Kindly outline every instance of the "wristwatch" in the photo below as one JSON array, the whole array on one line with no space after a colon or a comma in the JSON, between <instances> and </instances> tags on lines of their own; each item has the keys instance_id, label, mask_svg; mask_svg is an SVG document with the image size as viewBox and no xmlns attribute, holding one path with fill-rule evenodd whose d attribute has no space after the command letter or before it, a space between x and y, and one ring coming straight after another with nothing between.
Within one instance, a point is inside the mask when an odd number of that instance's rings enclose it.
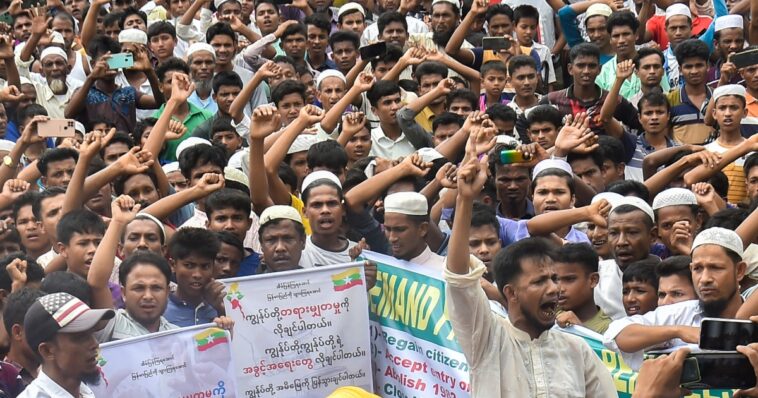
<instances>
[{"instance_id":1,"label":"wristwatch","mask_svg":"<svg viewBox=\"0 0 758 398\"><path fill-rule=\"evenodd\" d=\"M2 160L2 164L8 167L13 167L13 160L11 156L9 155L5 155Z\"/></svg>"}]
</instances>

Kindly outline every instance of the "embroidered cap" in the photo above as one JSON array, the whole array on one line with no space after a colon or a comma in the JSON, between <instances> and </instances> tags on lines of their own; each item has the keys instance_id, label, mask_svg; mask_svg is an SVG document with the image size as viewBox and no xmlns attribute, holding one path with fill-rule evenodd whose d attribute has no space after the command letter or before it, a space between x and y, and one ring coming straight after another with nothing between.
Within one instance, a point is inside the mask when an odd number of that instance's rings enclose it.
<instances>
[{"instance_id":1,"label":"embroidered cap","mask_svg":"<svg viewBox=\"0 0 758 398\"><path fill-rule=\"evenodd\" d=\"M115 312L111 309L92 309L86 304L77 298L67 293L53 293L41 297L31 305L24 318L24 330L28 344L36 353L40 344L51 340L57 333L76 333L83 332L93 329L99 321L114 318Z\"/></svg>"},{"instance_id":2,"label":"embroidered cap","mask_svg":"<svg viewBox=\"0 0 758 398\"><path fill-rule=\"evenodd\" d=\"M736 232L725 228L717 227L713 227L701 231L695 238L692 246L691 253L694 253L694 251L697 247L705 245L718 245L737 254L742 258L744 253L743 241Z\"/></svg>"},{"instance_id":3,"label":"embroidered cap","mask_svg":"<svg viewBox=\"0 0 758 398\"><path fill-rule=\"evenodd\" d=\"M386 196L384 200L384 207L385 213L395 213L416 216L424 216L428 215L428 203L425 196L417 192L398 192Z\"/></svg>"},{"instance_id":4,"label":"embroidered cap","mask_svg":"<svg viewBox=\"0 0 758 398\"><path fill-rule=\"evenodd\" d=\"M698 205L695 194L689 190L682 188L671 188L661 192L654 198L652 208L654 211L665 207L687 205Z\"/></svg>"},{"instance_id":5,"label":"embroidered cap","mask_svg":"<svg viewBox=\"0 0 758 398\"><path fill-rule=\"evenodd\" d=\"M282 205L275 205L267 208L261 213L260 220L260 225L261 227L270 222L281 219L288 219L294 221L298 223L303 224L302 219L300 215L296 209L290 206Z\"/></svg>"}]
</instances>

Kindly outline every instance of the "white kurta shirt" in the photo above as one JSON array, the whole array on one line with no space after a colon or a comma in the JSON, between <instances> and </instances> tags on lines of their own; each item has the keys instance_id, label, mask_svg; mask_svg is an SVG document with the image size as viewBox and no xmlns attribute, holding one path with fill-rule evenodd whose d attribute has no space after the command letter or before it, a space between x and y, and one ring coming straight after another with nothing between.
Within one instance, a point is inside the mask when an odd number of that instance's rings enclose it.
<instances>
[{"instance_id":1,"label":"white kurta shirt","mask_svg":"<svg viewBox=\"0 0 758 398\"><path fill-rule=\"evenodd\" d=\"M489 302L480 286L480 280L486 268L482 262L471 256L471 271L465 275L455 274L446 269L444 275L447 282L446 292L447 296L446 304L454 332L470 366L471 397L548 397L605 398L617 395L612 378L599 358L582 338L554 330L547 330L535 339L516 327L508 320L490 311Z\"/></svg>"}]
</instances>

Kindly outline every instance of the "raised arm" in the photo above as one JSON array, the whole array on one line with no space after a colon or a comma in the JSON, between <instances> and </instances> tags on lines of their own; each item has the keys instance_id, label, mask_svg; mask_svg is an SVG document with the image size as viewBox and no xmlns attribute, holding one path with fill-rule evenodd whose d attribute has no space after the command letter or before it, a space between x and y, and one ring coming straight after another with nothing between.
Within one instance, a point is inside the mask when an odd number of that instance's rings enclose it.
<instances>
[{"instance_id":1,"label":"raised arm","mask_svg":"<svg viewBox=\"0 0 758 398\"><path fill-rule=\"evenodd\" d=\"M97 19L100 10L105 4L109 4L110 0L93 0L83 22L80 35L81 43L89 43L95 37L97 29Z\"/></svg>"},{"instance_id":2,"label":"raised arm","mask_svg":"<svg viewBox=\"0 0 758 398\"><path fill-rule=\"evenodd\" d=\"M405 108L413 112L414 117L438 98L445 96L455 89L456 85L455 81L449 78L440 81L436 87L420 97L408 103Z\"/></svg>"},{"instance_id":3,"label":"raised arm","mask_svg":"<svg viewBox=\"0 0 758 398\"><path fill-rule=\"evenodd\" d=\"M616 64L616 77L612 86L601 108L600 115L600 119L609 134L617 138L623 135L624 132L622 124L615 120L613 116L621 99L619 93L624 81L631 76L634 70L634 65L632 60L626 60Z\"/></svg>"},{"instance_id":4,"label":"raised arm","mask_svg":"<svg viewBox=\"0 0 758 398\"><path fill-rule=\"evenodd\" d=\"M87 276L87 280L92 292L92 308L114 308L113 299L108 284L109 279L114 269L117 248L126 225L133 220L140 208L140 204L138 204L129 195L121 195L111 203L112 218L102 240L98 246L93 258L92 264Z\"/></svg>"},{"instance_id":5,"label":"raised arm","mask_svg":"<svg viewBox=\"0 0 758 398\"><path fill-rule=\"evenodd\" d=\"M410 66L418 65L424 61L424 57L426 53L424 49L414 47L407 50L390 71L383 76L381 80L392 81L398 81L402 72Z\"/></svg>"},{"instance_id":6,"label":"raised arm","mask_svg":"<svg viewBox=\"0 0 758 398\"><path fill-rule=\"evenodd\" d=\"M212 173L205 173L202 178L195 186L169 196L162 198L142 211L155 217L160 220L166 219L180 208L188 204L199 200L224 187L224 179L223 175Z\"/></svg>"},{"instance_id":7,"label":"raised arm","mask_svg":"<svg viewBox=\"0 0 758 398\"><path fill-rule=\"evenodd\" d=\"M531 236L546 236L560 229L585 221L601 226L607 226L607 216L611 209L610 203L605 200L600 200L590 205L583 207L561 210L547 213L539 215L527 221L527 228Z\"/></svg>"},{"instance_id":8,"label":"raised arm","mask_svg":"<svg viewBox=\"0 0 758 398\"><path fill-rule=\"evenodd\" d=\"M411 176L423 177L428 173L432 165L423 161L417 152L403 159L401 163L366 180L347 192L345 195L345 201L348 207L355 212L363 211L366 204L371 202L377 198L395 182L404 177Z\"/></svg>"},{"instance_id":9,"label":"raised arm","mask_svg":"<svg viewBox=\"0 0 758 398\"><path fill-rule=\"evenodd\" d=\"M658 168L669 162L677 153L687 150L694 152L702 151L705 147L686 144L685 145L675 146L657 150L645 156L643 162L643 176L644 180L648 179L658 172Z\"/></svg>"},{"instance_id":10,"label":"raised arm","mask_svg":"<svg viewBox=\"0 0 758 398\"><path fill-rule=\"evenodd\" d=\"M736 146L731 148L721 155L721 160L714 167L710 167L701 164L694 169L688 172L684 176L684 181L687 186L689 186L697 182L708 180L719 171L739 158L752 151L758 150L758 136L754 135L749 139L744 141Z\"/></svg>"},{"instance_id":11,"label":"raised arm","mask_svg":"<svg viewBox=\"0 0 758 398\"><path fill-rule=\"evenodd\" d=\"M748 33L749 42L752 46L758 44L758 2L754 1L750 1L750 12L749 35Z\"/></svg>"},{"instance_id":12,"label":"raised arm","mask_svg":"<svg viewBox=\"0 0 758 398\"><path fill-rule=\"evenodd\" d=\"M0 167L0 184L5 184L6 181L14 177L18 171L18 165L24 153L31 145L43 142L46 139L38 136L36 127L38 122L48 120L47 116L38 115L32 118L32 119L25 127L16 143L10 152L11 164L7 166L4 162Z\"/></svg>"},{"instance_id":13,"label":"raised arm","mask_svg":"<svg viewBox=\"0 0 758 398\"><path fill-rule=\"evenodd\" d=\"M243 112L250 99L257 88L265 78L271 78L281 74L281 67L280 67L272 61L268 61L254 74L253 79L245 83L242 90L232 103L229 110L236 123L239 123L243 118L244 114Z\"/></svg>"},{"instance_id":14,"label":"raised arm","mask_svg":"<svg viewBox=\"0 0 758 398\"><path fill-rule=\"evenodd\" d=\"M738 227L735 231L740 237L743 242L744 248L746 248L751 244L758 242L758 211L753 211Z\"/></svg>"},{"instance_id":15,"label":"raised arm","mask_svg":"<svg viewBox=\"0 0 758 398\"><path fill-rule=\"evenodd\" d=\"M345 147L349 141L353 138L353 136L359 132L365 127L367 120L365 116L362 112L353 112L343 116L343 120L340 133L336 141L342 146Z\"/></svg>"},{"instance_id":16,"label":"raised arm","mask_svg":"<svg viewBox=\"0 0 758 398\"><path fill-rule=\"evenodd\" d=\"M171 119L180 105L184 103L195 89L195 85L190 80L188 76L180 73L174 73L172 76L172 87L171 98L167 101L162 114L158 119L151 132L144 146L144 150L158 156L162 150Z\"/></svg>"},{"instance_id":17,"label":"raised arm","mask_svg":"<svg viewBox=\"0 0 758 398\"><path fill-rule=\"evenodd\" d=\"M266 105L257 108L253 111L252 118L250 136L249 167L249 178L251 198L254 210L258 215L268 207L272 206L273 202L269 194L268 179L265 173L260 172L265 169L264 156L264 141L267 136L278 130L281 125L281 119L280 115L275 107Z\"/></svg>"},{"instance_id":18,"label":"raised arm","mask_svg":"<svg viewBox=\"0 0 758 398\"><path fill-rule=\"evenodd\" d=\"M79 157L65 194L62 209L62 216L74 210L82 207L84 203L84 199L82 195L85 181L89 166L93 158L97 156L102 146L103 137L97 132L93 132L86 136L79 149ZM117 131L113 127L108 134L112 136Z\"/></svg>"},{"instance_id":19,"label":"raised arm","mask_svg":"<svg viewBox=\"0 0 758 398\"><path fill-rule=\"evenodd\" d=\"M360 97L362 93L371 89L375 81L375 77L371 74L366 72L361 72L358 77L358 78L343 97L326 113L320 123L321 127L326 134L329 135L335 130L344 112L348 105L353 103Z\"/></svg>"},{"instance_id":20,"label":"raised arm","mask_svg":"<svg viewBox=\"0 0 758 398\"><path fill-rule=\"evenodd\" d=\"M85 110L86 100L88 93L98 79L103 78L108 68L107 62L110 57L110 52L109 52L99 58L92 69L91 73L87 76L82 86L74 92L64 110L65 117L71 119L75 119Z\"/></svg>"},{"instance_id":21,"label":"raised arm","mask_svg":"<svg viewBox=\"0 0 758 398\"><path fill-rule=\"evenodd\" d=\"M137 109L157 109L166 101L161 90L161 84L153 67L149 59L147 49L143 47L138 47L134 55L135 59L132 70L144 72L151 87L152 95L138 95Z\"/></svg>"},{"instance_id":22,"label":"raised arm","mask_svg":"<svg viewBox=\"0 0 758 398\"><path fill-rule=\"evenodd\" d=\"M648 42L653 40L653 36L652 32L647 29L647 23L650 18L655 14L655 7L650 0L643 0L643 4L639 16L640 27L638 31L637 39L636 44L640 45Z\"/></svg>"},{"instance_id":23,"label":"raised arm","mask_svg":"<svg viewBox=\"0 0 758 398\"><path fill-rule=\"evenodd\" d=\"M479 17L486 13L488 4L486 0L474 0L469 12L463 19L452 35L445 47L445 52L449 54L465 64L470 65L474 64L475 58L474 53L469 49L463 49L462 46L466 37L470 32L473 22Z\"/></svg>"}]
</instances>

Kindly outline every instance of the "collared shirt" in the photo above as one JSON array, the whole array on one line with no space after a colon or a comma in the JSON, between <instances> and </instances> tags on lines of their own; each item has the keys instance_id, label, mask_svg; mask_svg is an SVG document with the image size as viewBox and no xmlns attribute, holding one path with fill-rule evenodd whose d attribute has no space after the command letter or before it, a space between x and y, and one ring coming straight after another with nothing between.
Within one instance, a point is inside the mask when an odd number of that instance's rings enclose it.
<instances>
[{"instance_id":1,"label":"collared shirt","mask_svg":"<svg viewBox=\"0 0 758 398\"><path fill-rule=\"evenodd\" d=\"M312 65L307 53L305 55L305 61L310 69L317 73L313 75L315 79L319 73L331 69L338 70L336 63L327 57L325 57L324 63L320 65Z\"/></svg>"},{"instance_id":2,"label":"collared shirt","mask_svg":"<svg viewBox=\"0 0 758 398\"><path fill-rule=\"evenodd\" d=\"M628 326L635 324L649 326L666 326L681 325L699 327L704 315L703 310L700 304L699 300L690 300L669 305L660 306L656 309L641 315L635 315L618 319L611 323L604 335L603 342L607 348L620 353L624 361L634 370L639 370L643 360L643 352L628 353L620 350L616 342L616 337ZM653 348L668 348L688 345L680 339L673 339Z\"/></svg>"},{"instance_id":3,"label":"collared shirt","mask_svg":"<svg viewBox=\"0 0 758 398\"><path fill-rule=\"evenodd\" d=\"M595 80L596 84L605 90L610 90L614 83L616 78L617 58L615 55L611 60L603 65L600 73ZM642 86L641 81L635 72L629 78L625 79L621 86L620 95L630 101L637 94L641 92ZM663 78L661 81L660 86L664 93L667 93L670 89L668 79ZM632 105L637 105L632 101Z\"/></svg>"},{"instance_id":4,"label":"collared shirt","mask_svg":"<svg viewBox=\"0 0 758 398\"><path fill-rule=\"evenodd\" d=\"M429 107L425 107L416 115L415 120L418 125L422 127L425 131L429 133L433 133L433 119L437 116Z\"/></svg>"},{"instance_id":5,"label":"collared shirt","mask_svg":"<svg viewBox=\"0 0 758 398\"><path fill-rule=\"evenodd\" d=\"M117 309L114 318L108 321L104 328L95 333L95 338L101 343L146 335L151 333L141 324L130 316L125 309ZM163 331L177 329L177 326L168 322L162 315L159 322L158 332Z\"/></svg>"},{"instance_id":6,"label":"collared shirt","mask_svg":"<svg viewBox=\"0 0 758 398\"><path fill-rule=\"evenodd\" d=\"M446 269L443 274L446 281L446 307L453 330L470 367L471 395L482 397L574 397L605 398L618 395L611 376L599 358L582 338L549 328L535 339L516 327L508 320L492 312L487 298L480 285L480 280L486 269L483 263L472 256L471 261L472 268L467 275L455 274Z\"/></svg>"},{"instance_id":7,"label":"collared shirt","mask_svg":"<svg viewBox=\"0 0 758 398\"><path fill-rule=\"evenodd\" d=\"M600 261L598 267L599 280L597 286L593 289L594 300L597 306L614 320L624 318L626 314L622 301L622 272L614 259L609 259Z\"/></svg>"},{"instance_id":8,"label":"collared shirt","mask_svg":"<svg viewBox=\"0 0 758 398\"><path fill-rule=\"evenodd\" d=\"M700 145L709 141L714 129L704 123L704 115L709 101L712 95L712 91L706 85L706 99L699 109L690 101L684 87L674 89L668 93L667 97L671 108L670 112L673 129L673 139L684 144L695 144Z\"/></svg>"},{"instance_id":9,"label":"collared shirt","mask_svg":"<svg viewBox=\"0 0 758 398\"><path fill-rule=\"evenodd\" d=\"M169 296L168 304L164 314L165 319L172 324L181 327L193 326L212 322L219 314L214 307L209 304L202 302L196 306L182 300L172 293Z\"/></svg>"},{"instance_id":10,"label":"collared shirt","mask_svg":"<svg viewBox=\"0 0 758 398\"><path fill-rule=\"evenodd\" d=\"M38 377L30 384L26 388L18 397L20 398L95 398L93 391L85 384L81 382L79 389L79 395L75 397L54 381L42 371L40 371Z\"/></svg>"},{"instance_id":11,"label":"collared shirt","mask_svg":"<svg viewBox=\"0 0 758 398\"><path fill-rule=\"evenodd\" d=\"M532 201L526 198L526 208L524 214L521 218L525 220L533 218L535 216L535 212ZM496 209L496 215L499 217L508 219L509 217L502 213L501 208L502 202L498 202Z\"/></svg>"},{"instance_id":12,"label":"collared shirt","mask_svg":"<svg viewBox=\"0 0 758 398\"><path fill-rule=\"evenodd\" d=\"M637 135L637 146L633 158L627 165L625 169L625 178L628 180L633 180L641 182L644 182L643 171L643 162L645 157L655 151L655 148L645 139L645 133ZM679 145L667 136L665 137L667 149Z\"/></svg>"},{"instance_id":13,"label":"collared shirt","mask_svg":"<svg viewBox=\"0 0 758 398\"><path fill-rule=\"evenodd\" d=\"M214 115L210 112L202 110L191 103L188 103L189 111L188 113L182 122L187 129L187 131L181 138L174 140L167 141L166 148L162 154L161 159L170 162L177 160L176 154L176 150L179 144L191 136L194 129L213 116ZM160 118L165 108L165 103L154 113L153 117Z\"/></svg>"},{"instance_id":14,"label":"collared shirt","mask_svg":"<svg viewBox=\"0 0 758 398\"><path fill-rule=\"evenodd\" d=\"M585 322L581 325L597 333L602 334L607 330L612 321L612 320L603 310L598 308L597 313L591 318Z\"/></svg>"},{"instance_id":15,"label":"collared shirt","mask_svg":"<svg viewBox=\"0 0 758 398\"><path fill-rule=\"evenodd\" d=\"M729 203L740 203L746 200L747 196L745 175L743 167L748 156L754 152L751 152L739 158L725 167L721 171L728 177L728 192L727 197ZM717 140L705 146L705 149L712 152L723 154L734 147L726 147Z\"/></svg>"},{"instance_id":16,"label":"collared shirt","mask_svg":"<svg viewBox=\"0 0 758 398\"><path fill-rule=\"evenodd\" d=\"M445 269L446 265L446 258L436 253L432 252L428 245L427 245L422 253L408 261L408 262L432 268L441 272Z\"/></svg>"},{"instance_id":17,"label":"collared shirt","mask_svg":"<svg viewBox=\"0 0 758 398\"><path fill-rule=\"evenodd\" d=\"M216 102L210 94L207 99L204 100L200 98L196 91L193 91L191 95L188 98L188 102L192 104L198 108L215 114L218 110L218 106Z\"/></svg>"},{"instance_id":18,"label":"collared shirt","mask_svg":"<svg viewBox=\"0 0 758 398\"><path fill-rule=\"evenodd\" d=\"M742 119L741 124L741 133L745 138L749 138L754 134L758 132L758 100L750 94L746 92L746 103L747 115Z\"/></svg>"},{"instance_id":19,"label":"collared shirt","mask_svg":"<svg viewBox=\"0 0 758 398\"><path fill-rule=\"evenodd\" d=\"M373 43L379 40L378 39L380 34L377 23L373 23L368 25L362 34L360 40L361 47ZM428 33L429 31L428 26L422 21L407 15L406 19L408 26L408 34L421 33Z\"/></svg>"},{"instance_id":20,"label":"collared shirt","mask_svg":"<svg viewBox=\"0 0 758 398\"><path fill-rule=\"evenodd\" d=\"M399 137L394 140L386 136L380 126L371 129L371 135L372 145L370 153L371 156L377 156L393 160L413 154L416 150L415 148L405 135L404 133L401 133Z\"/></svg>"},{"instance_id":21,"label":"collared shirt","mask_svg":"<svg viewBox=\"0 0 758 398\"><path fill-rule=\"evenodd\" d=\"M136 110L138 101L144 94L130 86L118 87L111 93L107 93L99 89L96 85L92 85L87 94L84 111L77 119L85 125L96 120L107 120L115 125L117 130L130 132L133 131L136 124Z\"/></svg>"},{"instance_id":22,"label":"collared shirt","mask_svg":"<svg viewBox=\"0 0 758 398\"><path fill-rule=\"evenodd\" d=\"M300 265L304 268L311 268L319 266L339 264L350 262L351 258L348 251L358 243L349 240L345 240L346 244L344 249L336 252L327 250L317 246L312 240L312 235L307 236L305 247L301 254Z\"/></svg>"}]
</instances>

